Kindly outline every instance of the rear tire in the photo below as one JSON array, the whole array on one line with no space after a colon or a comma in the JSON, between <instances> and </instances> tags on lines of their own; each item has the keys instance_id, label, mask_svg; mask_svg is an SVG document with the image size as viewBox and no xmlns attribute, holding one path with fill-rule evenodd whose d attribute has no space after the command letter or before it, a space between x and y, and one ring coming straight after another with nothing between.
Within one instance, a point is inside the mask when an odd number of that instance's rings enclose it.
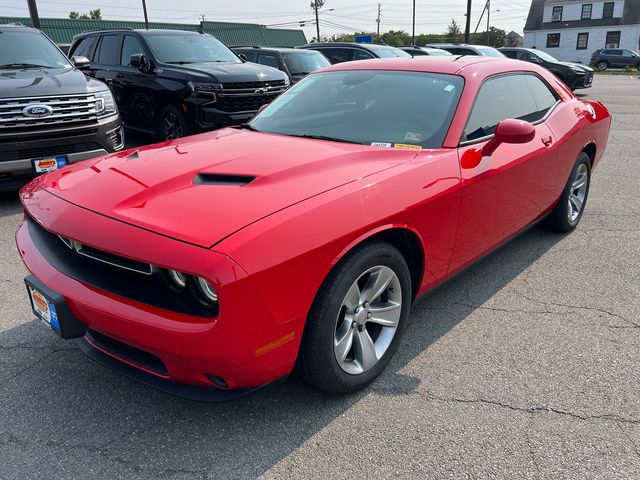
<instances>
[{"instance_id":1,"label":"rear tire","mask_svg":"<svg viewBox=\"0 0 640 480\"><path fill-rule=\"evenodd\" d=\"M575 228L579 222L583 214L587 202L590 184L591 174L591 159L585 152L581 152L577 159L565 186L561 197L559 201L547 218L546 222L546 226L551 230L563 233L569 232Z\"/></svg>"},{"instance_id":2,"label":"rear tire","mask_svg":"<svg viewBox=\"0 0 640 480\"><path fill-rule=\"evenodd\" d=\"M183 137L189 135L190 133L188 125L183 113L175 105L168 105L162 109L159 119L159 134L163 140L170 140Z\"/></svg>"},{"instance_id":3,"label":"rear tire","mask_svg":"<svg viewBox=\"0 0 640 480\"><path fill-rule=\"evenodd\" d=\"M304 380L322 390L332 393L350 393L362 389L371 382L385 369L395 352L407 323L412 296L410 274L406 261L400 252L390 244L379 241L372 241L362 245L343 258L330 273L317 293L308 316L297 364L297 370Z\"/></svg>"}]
</instances>

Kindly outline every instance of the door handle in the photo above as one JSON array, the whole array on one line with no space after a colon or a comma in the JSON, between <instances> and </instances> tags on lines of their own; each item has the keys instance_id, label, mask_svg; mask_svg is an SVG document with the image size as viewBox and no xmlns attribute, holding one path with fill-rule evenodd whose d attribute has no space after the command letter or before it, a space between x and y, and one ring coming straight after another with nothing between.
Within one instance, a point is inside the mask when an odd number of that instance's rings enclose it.
<instances>
[{"instance_id":1,"label":"door handle","mask_svg":"<svg viewBox=\"0 0 640 480\"><path fill-rule=\"evenodd\" d=\"M542 137L542 142L545 146L549 146L552 142L553 141L551 136L549 135Z\"/></svg>"}]
</instances>

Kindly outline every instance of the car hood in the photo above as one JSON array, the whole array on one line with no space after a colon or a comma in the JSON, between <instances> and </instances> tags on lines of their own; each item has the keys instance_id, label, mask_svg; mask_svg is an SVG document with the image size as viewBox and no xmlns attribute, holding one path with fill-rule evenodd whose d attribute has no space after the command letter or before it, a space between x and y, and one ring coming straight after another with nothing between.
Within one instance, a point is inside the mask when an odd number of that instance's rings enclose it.
<instances>
[{"instance_id":1,"label":"car hood","mask_svg":"<svg viewBox=\"0 0 640 480\"><path fill-rule=\"evenodd\" d=\"M249 62L239 63L223 63L208 62L204 63L190 63L179 66L180 70L198 76L204 74L215 77L216 80L221 83L244 82L269 81L282 80L286 78L284 72L274 68ZM177 65L170 65L170 67L175 69Z\"/></svg>"},{"instance_id":2,"label":"car hood","mask_svg":"<svg viewBox=\"0 0 640 480\"><path fill-rule=\"evenodd\" d=\"M6 69L0 70L0 91L4 98L23 97L35 97L51 95L60 95L85 93L90 90L105 89L104 85L93 79L88 79L80 70L63 68L49 69L34 69Z\"/></svg>"},{"instance_id":3,"label":"car hood","mask_svg":"<svg viewBox=\"0 0 640 480\"><path fill-rule=\"evenodd\" d=\"M416 156L416 151L385 148L290 137L229 128L85 161L45 175L36 180L37 184L66 201L106 216L167 236L208 248L246 226L287 207L345 184L410 160Z\"/></svg>"}]
</instances>

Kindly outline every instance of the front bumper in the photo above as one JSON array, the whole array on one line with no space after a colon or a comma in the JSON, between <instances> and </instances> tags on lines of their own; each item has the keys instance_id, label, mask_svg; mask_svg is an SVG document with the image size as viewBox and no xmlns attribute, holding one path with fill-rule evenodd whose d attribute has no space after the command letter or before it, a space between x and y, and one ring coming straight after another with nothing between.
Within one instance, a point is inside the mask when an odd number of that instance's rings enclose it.
<instances>
[{"instance_id":1,"label":"front bumper","mask_svg":"<svg viewBox=\"0 0 640 480\"><path fill-rule=\"evenodd\" d=\"M572 89L583 89L592 87L593 79L593 72L587 72L583 75L577 75L573 84Z\"/></svg>"},{"instance_id":2,"label":"front bumper","mask_svg":"<svg viewBox=\"0 0 640 480\"><path fill-rule=\"evenodd\" d=\"M273 318L254 286L251 278L229 257L211 250L187 244L109 219L68 203L31 183L20 195L30 215L52 232L105 249L105 239L110 239L109 252L121 255L123 246L131 258L152 262L158 266L178 268L189 273L202 275L214 282L220 298L220 314L212 319L174 312L118 296L83 283L61 273L51 265L31 238L26 220L17 230L16 239L19 252L27 268L39 282L62 296L72 315L85 325L89 334L78 340L85 351L91 352L91 357L110 367L153 386L177 395L204 400L208 390L212 399L221 399L220 392L224 398L240 395L288 375L293 370L300 339L298 322L277 323ZM123 354L116 348L101 348L90 335L92 331L110 340L106 344L126 346L159 359L164 370L146 368L145 364ZM225 385L222 389L211 378L223 379ZM204 387L205 392L193 393Z\"/></svg>"},{"instance_id":3,"label":"front bumper","mask_svg":"<svg viewBox=\"0 0 640 480\"><path fill-rule=\"evenodd\" d=\"M8 141L3 139L0 143L0 190L14 190L22 186L35 176L33 161L52 156L64 155L68 158L69 164L124 149L124 134L119 116L115 115L101 119L93 127L85 127L77 131L72 129L68 131L42 132L36 135L20 135Z\"/></svg>"}]
</instances>

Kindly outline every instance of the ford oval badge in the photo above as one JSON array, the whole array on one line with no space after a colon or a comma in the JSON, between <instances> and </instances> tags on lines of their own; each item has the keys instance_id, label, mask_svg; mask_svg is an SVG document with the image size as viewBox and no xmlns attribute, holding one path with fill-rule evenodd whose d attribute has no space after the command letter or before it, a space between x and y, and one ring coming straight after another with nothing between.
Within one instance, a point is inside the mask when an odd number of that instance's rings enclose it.
<instances>
[{"instance_id":1,"label":"ford oval badge","mask_svg":"<svg viewBox=\"0 0 640 480\"><path fill-rule=\"evenodd\" d=\"M34 118L46 117L52 114L54 110L50 106L42 104L31 104L23 108L22 112L24 116Z\"/></svg>"}]
</instances>

